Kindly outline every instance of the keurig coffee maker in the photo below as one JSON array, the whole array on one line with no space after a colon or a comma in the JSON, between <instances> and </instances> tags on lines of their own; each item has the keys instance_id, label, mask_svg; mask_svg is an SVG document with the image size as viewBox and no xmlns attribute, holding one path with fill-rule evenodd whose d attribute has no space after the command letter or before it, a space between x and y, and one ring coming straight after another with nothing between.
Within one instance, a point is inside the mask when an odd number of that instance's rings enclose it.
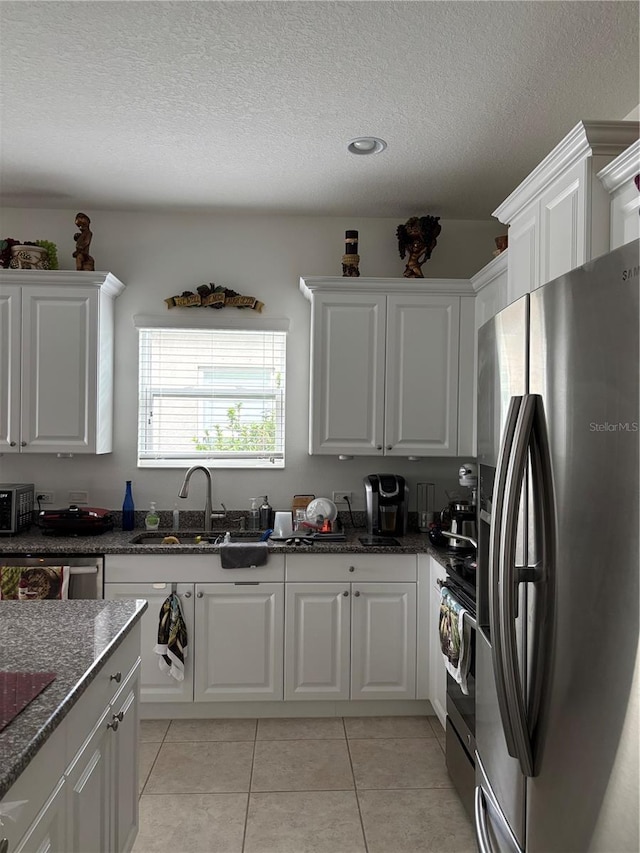
<instances>
[{"instance_id":1,"label":"keurig coffee maker","mask_svg":"<svg viewBox=\"0 0 640 853\"><path fill-rule=\"evenodd\" d=\"M376 536L388 536L403 535L407 528L408 504L408 487L403 476L388 474L371 474L364 478L367 519L367 533Z\"/></svg>"}]
</instances>

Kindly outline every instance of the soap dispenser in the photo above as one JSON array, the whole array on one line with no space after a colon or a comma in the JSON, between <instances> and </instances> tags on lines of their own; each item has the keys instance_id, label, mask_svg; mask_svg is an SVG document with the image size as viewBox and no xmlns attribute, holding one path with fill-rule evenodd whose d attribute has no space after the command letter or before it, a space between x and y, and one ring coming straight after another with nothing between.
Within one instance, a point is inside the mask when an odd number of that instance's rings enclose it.
<instances>
[{"instance_id":1,"label":"soap dispenser","mask_svg":"<svg viewBox=\"0 0 640 853\"><path fill-rule=\"evenodd\" d=\"M257 505L257 498L251 498L251 507L249 511L248 520L248 531L256 531L260 530L260 513L259 509Z\"/></svg>"},{"instance_id":2,"label":"soap dispenser","mask_svg":"<svg viewBox=\"0 0 640 853\"><path fill-rule=\"evenodd\" d=\"M145 526L147 530L157 530L159 527L160 519L158 514L156 510L156 503L151 501L150 505L150 509L145 518Z\"/></svg>"}]
</instances>

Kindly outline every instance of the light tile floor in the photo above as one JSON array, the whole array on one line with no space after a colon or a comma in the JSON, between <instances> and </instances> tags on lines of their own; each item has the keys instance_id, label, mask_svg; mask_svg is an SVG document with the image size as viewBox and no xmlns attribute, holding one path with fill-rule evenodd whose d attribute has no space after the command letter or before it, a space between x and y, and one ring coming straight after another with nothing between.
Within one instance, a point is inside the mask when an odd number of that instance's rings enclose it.
<instances>
[{"instance_id":1,"label":"light tile floor","mask_svg":"<svg viewBox=\"0 0 640 853\"><path fill-rule=\"evenodd\" d=\"M365 717L361 718L201 720L143 721L141 725L140 786L140 830L132 853L179 851L183 853L476 853L473 828L448 777L444 760L444 733L436 717Z\"/></svg>"}]
</instances>

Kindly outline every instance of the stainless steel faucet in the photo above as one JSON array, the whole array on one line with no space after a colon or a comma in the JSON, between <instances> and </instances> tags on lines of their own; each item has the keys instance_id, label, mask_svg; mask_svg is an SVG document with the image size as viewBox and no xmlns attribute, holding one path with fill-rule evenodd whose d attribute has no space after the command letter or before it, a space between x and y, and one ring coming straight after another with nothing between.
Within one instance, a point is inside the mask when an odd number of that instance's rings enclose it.
<instances>
[{"instance_id":1,"label":"stainless steel faucet","mask_svg":"<svg viewBox=\"0 0 640 853\"><path fill-rule=\"evenodd\" d=\"M188 494L190 478L195 471L199 470L203 472L207 479L204 515L204 531L207 533L211 532L212 526L212 480L210 471L205 467L201 465L195 465L187 470L182 485L178 494L179 498L187 498ZM216 512L216 518L224 518L226 514L226 508L222 503L223 513Z\"/></svg>"}]
</instances>

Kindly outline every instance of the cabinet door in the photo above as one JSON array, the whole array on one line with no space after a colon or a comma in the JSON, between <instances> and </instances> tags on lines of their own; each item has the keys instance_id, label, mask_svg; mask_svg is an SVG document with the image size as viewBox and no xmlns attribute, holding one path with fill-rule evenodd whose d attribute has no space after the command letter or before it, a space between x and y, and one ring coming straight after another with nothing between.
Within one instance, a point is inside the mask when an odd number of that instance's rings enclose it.
<instances>
[{"instance_id":1,"label":"cabinet door","mask_svg":"<svg viewBox=\"0 0 640 853\"><path fill-rule=\"evenodd\" d=\"M64 779L61 779L39 814L23 838L15 849L15 853L71 853L71 847L67 844L66 833L66 787ZM84 848L89 853L93 853L93 848ZM106 847L94 849L104 849L106 853Z\"/></svg>"},{"instance_id":2,"label":"cabinet door","mask_svg":"<svg viewBox=\"0 0 640 853\"><path fill-rule=\"evenodd\" d=\"M283 699L284 583L196 584L195 631L196 653L194 679L195 701L268 700Z\"/></svg>"},{"instance_id":3,"label":"cabinet door","mask_svg":"<svg viewBox=\"0 0 640 853\"><path fill-rule=\"evenodd\" d=\"M416 613L417 599L415 583L360 583L352 585L351 695L351 699L414 699L416 695Z\"/></svg>"},{"instance_id":4,"label":"cabinet door","mask_svg":"<svg viewBox=\"0 0 640 853\"><path fill-rule=\"evenodd\" d=\"M539 208L537 203L533 203L514 218L509 226L508 273L508 305L539 286L540 281L539 260Z\"/></svg>"},{"instance_id":5,"label":"cabinet door","mask_svg":"<svg viewBox=\"0 0 640 853\"><path fill-rule=\"evenodd\" d=\"M177 584L177 589L187 630L188 644L185 662L184 681L179 681L159 668L159 656L154 650L157 640L160 609L170 592L171 585L166 583L148 584L105 583L105 599L146 599L149 605L141 620L141 682L140 695L141 701L166 702L193 702L194 622L194 611L193 584Z\"/></svg>"},{"instance_id":6,"label":"cabinet door","mask_svg":"<svg viewBox=\"0 0 640 853\"><path fill-rule=\"evenodd\" d=\"M113 734L111 708L107 706L67 773L68 804L67 843L67 853L107 853L110 849L111 818L110 820L111 798L110 759L111 739Z\"/></svg>"},{"instance_id":7,"label":"cabinet door","mask_svg":"<svg viewBox=\"0 0 640 853\"><path fill-rule=\"evenodd\" d=\"M285 619L285 700L330 699L334 700L349 699L350 649L350 583L286 583Z\"/></svg>"},{"instance_id":8,"label":"cabinet door","mask_svg":"<svg viewBox=\"0 0 640 853\"><path fill-rule=\"evenodd\" d=\"M130 674L115 698L111 708L111 718L114 724L117 719L118 725L111 739L111 774L112 816L110 853L126 853L132 849L137 834L139 818L138 805L139 798L138 773L139 738L139 711L140 663Z\"/></svg>"},{"instance_id":9,"label":"cabinet door","mask_svg":"<svg viewBox=\"0 0 640 853\"><path fill-rule=\"evenodd\" d=\"M443 655L441 651L439 631L440 603L441 597L437 579L444 579L446 575L445 569L434 559L430 557L430 609L429 666L429 699L434 710L443 727L446 727L446 672Z\"/></svg>"},{"instance_id":10,"label":"cabinet door","mask_svg":"<svg viewBox=\"0 0 640 853\"><path fill-rule=\"evenodd\" d=\"M542 285L586 262L590 256L590 247L587 243L587 231L586 224L588 203L588 178L587 174L590 164L588 160L583 160L569 169L546 189L540 199L540 279L537 285Z\"/></svg>"},{"instance_id":11,"label":"cabinet door","mask_svg":"<svg viewBox=\"0 0 640 853\"><path fill-rule=\"evenodd\" d=\"M383 455L385 332L385 296L379 294L317 294L313 299L311 327L310 454Z\"/></svg>"},{"instance_id":12,"label":"cabinet door","mask_svg":"<svg viewBox=\"0 0 640 853\"><path fill-rule=\"evenodd\" d=\"M19 452L20 431L20 349L21 345L20 322L21 311L19 287L3 285L0 289L0 453Z\"/></svg>"},{"instance_id":13,"label":"cabinet door","mask_svg":"<svg viewBox=\"0 0 640 853\"><path fill-rule=\"evenodd\" d=\"M420 456L457 455L460 298L423 294L388 295L385 424L385 455L402 456L416 455Z\"/></svg>"},{"instance_id":14,"label":"cabinet door","mask_svg":"<svg viewBox=\"0 0 640 853\"><path fill-rule=\"evenodd\" d=\"M46 287L24 287L22 293L22 409L21 440L26 443L21 451L31 453L71 452L76 453L94 453L96 449L97 342L99 294L96 288L83 289L50 286Z\"/></svg>"}]
</instances>

